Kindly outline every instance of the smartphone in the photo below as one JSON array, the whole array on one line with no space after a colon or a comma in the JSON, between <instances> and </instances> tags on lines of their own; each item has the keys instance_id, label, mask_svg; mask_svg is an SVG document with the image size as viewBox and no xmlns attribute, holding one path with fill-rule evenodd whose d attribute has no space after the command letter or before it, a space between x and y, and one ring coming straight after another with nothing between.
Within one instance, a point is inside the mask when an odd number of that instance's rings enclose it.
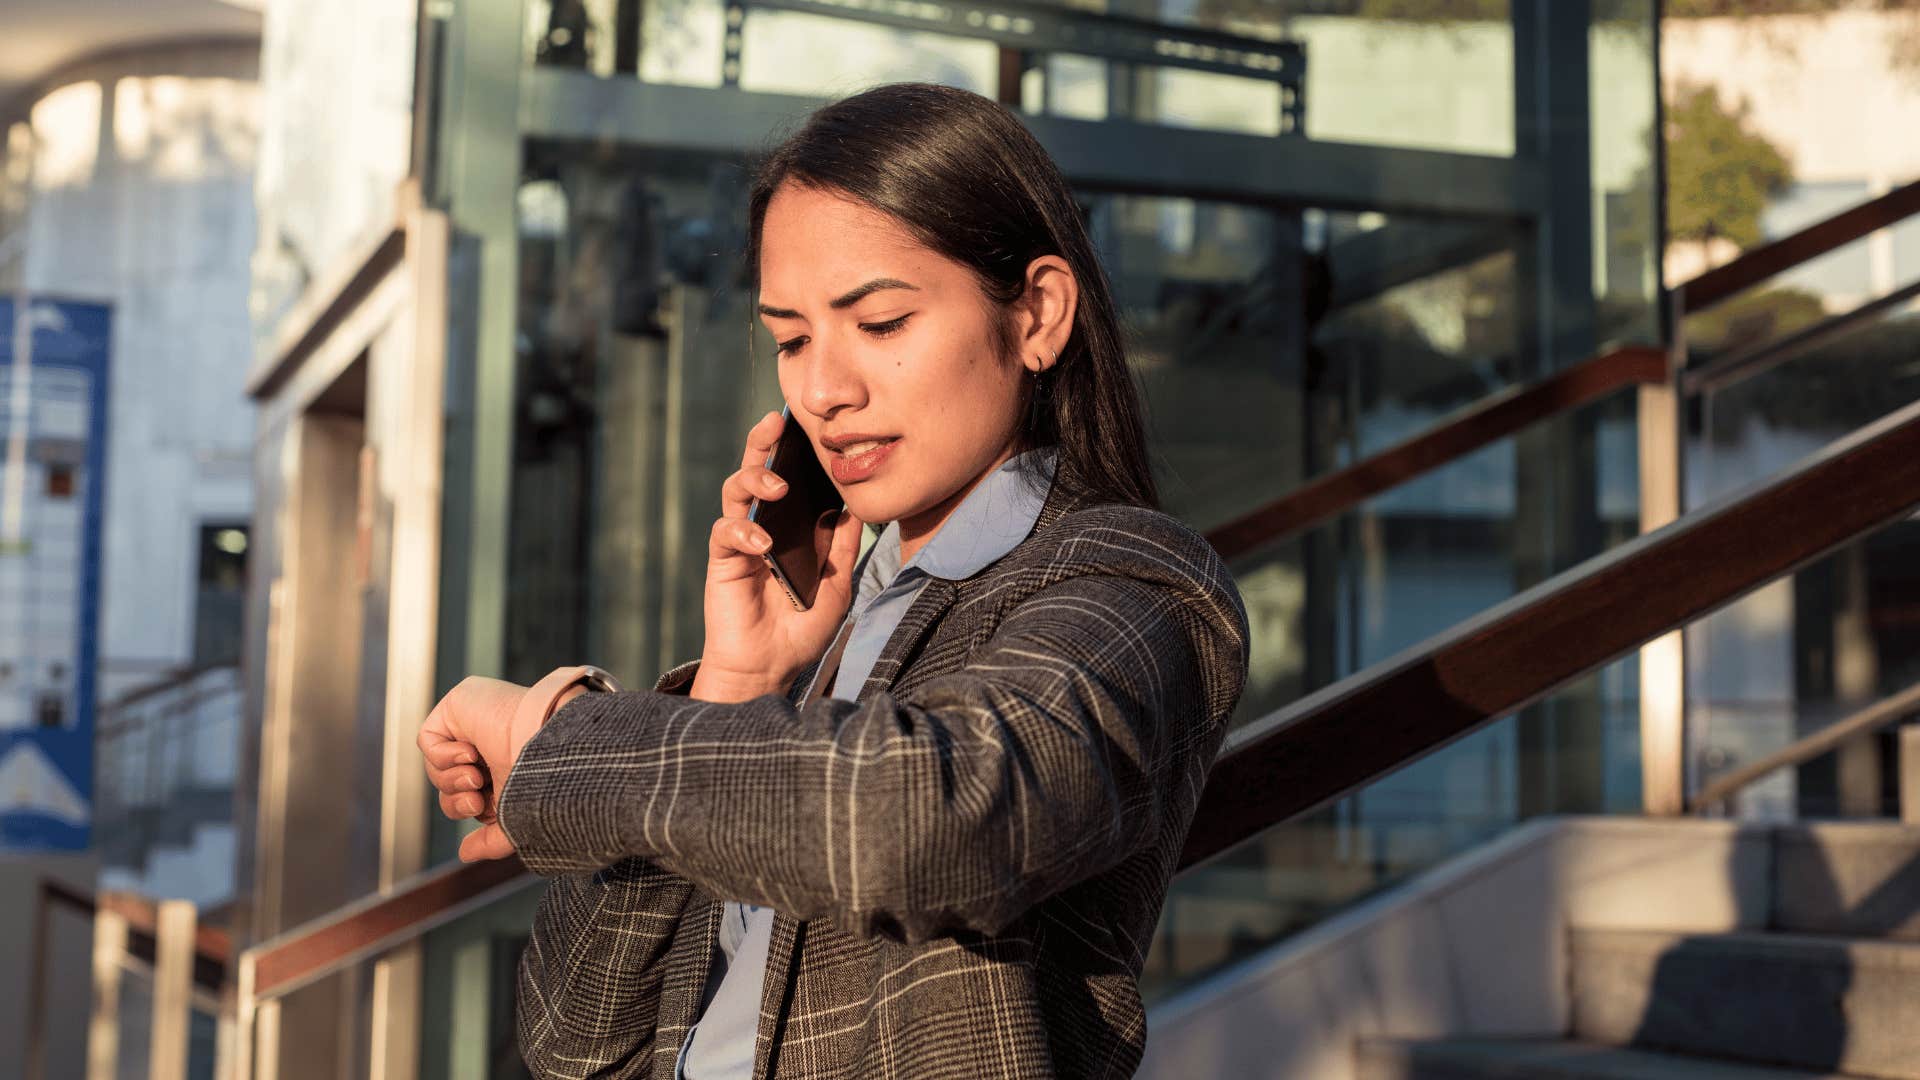
<instances>
[{"instance_id":1,"label":"smartphone","mask_svg":"<svg viewBox=\"0 0 1920 1080\"><path fill-rule=\"evenodd\" d=\"M816 597L822 568L830 549L834 518L823 516L843 509L844 501L821 464L803 427L791 417L790 408L782 408L783 433L766 460L766 467L789 484L784 496L774 501L751 500L747 518L762 527L771 537L771 547L762 557L796 609L809 610Z\"/></svg>"}]
</instances>

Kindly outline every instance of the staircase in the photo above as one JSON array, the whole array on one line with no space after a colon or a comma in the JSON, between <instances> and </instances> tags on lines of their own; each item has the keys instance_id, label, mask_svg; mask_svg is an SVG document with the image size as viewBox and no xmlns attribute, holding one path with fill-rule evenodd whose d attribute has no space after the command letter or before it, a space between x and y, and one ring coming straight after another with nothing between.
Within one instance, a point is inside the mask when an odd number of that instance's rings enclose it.
<instances>
[{"instance_id":1,"label":"staircase","mask_svg":"<svg viewBox=\"0 0 1920 1080\"><path fill-rule=\"evenodd\" d=\"M1772 829L1764 925L1716 933L1612 927L1570 928L1563 937L1571 979L1569 1037L1562 1039L1361 1039L1356 1048L1359 1080L1473 1080L1523 1077L1544 1080L1760 1080L1832 1076L1920 1080L1920 827L1875 822L1783 826Z\"/></svg>"}]
</instances>

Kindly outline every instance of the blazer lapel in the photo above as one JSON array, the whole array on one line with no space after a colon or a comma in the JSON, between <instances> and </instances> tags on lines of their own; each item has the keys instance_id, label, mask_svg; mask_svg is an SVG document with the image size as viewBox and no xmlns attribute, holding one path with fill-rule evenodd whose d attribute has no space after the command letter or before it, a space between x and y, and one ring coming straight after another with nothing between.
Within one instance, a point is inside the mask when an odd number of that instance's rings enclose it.
<instances>
[{"instance_id":1,"label":"blazer lapel","mask_svg":"<svg viewBox=\"0 0 1920 1080\"><path fill-rule=\"evenodd\" d=\"M955 582L939 578L930 578L908 609L875 662L856 699L863 700L872 694L890 689L918 653L930 633L957 598L959 590Z\"/></svg>"},{"instance_id":2,"label":"blazer lapel","mask_svg":"<svg viewBox=\"0 0 1920 1080\"><path fill-rule=\"evenodd\" d=\"M767 967L764 973L759 1021L756 1032L753 1078L760 1080L771 1076L772 1056L777 1036L786 1027L786 1014L791 1002L789 983L793 976L793 966L804 931L804 924L776 909L770 935Z\"/></svg>"}]
</instances>

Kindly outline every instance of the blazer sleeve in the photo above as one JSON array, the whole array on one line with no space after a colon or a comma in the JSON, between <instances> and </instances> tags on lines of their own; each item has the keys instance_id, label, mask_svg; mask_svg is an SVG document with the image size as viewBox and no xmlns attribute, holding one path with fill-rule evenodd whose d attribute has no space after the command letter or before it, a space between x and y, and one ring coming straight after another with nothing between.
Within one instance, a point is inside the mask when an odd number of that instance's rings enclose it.
<instances>
[{"instance_id":1,"label":"blazer sleeve","mask_svg":"<svg viewBox=\"0 0 1920 1080\"><path fill-rule=\"evenodd\" d=\"M1245 612L1217 557L1208 548L1187 558L1199 570L1182 586L1121 575L1086 575L1059 580L1018 603L964 668L917 685L905 696L877 693L859 703L821 698L800 709L776 696L732 704L706 703L656 692L581 695L527 743L502 792L498 817L526 864L540 873L576 872L639 856L684 876L715 896L772 906L801 919L830 917L847 932L917 941L958 929L996 933L1046 897L1109 868L1133 852L1184 834L1246 672Z\"/></svg>"},{"instance_id":2,"label":"blazer sleeve","mask_svg":"<svg viewBox=\"0 0 1920 1080\"><path fill-rule=\"evenodd\" d=\"M693 887L686 879L640 857L626 857L597 870L554 875L538 904L529 939L518 965L516 1024L521 1057L535 1077L647 1076L655 1047L664 975L663 961L691 899ZM691 680L692 665L682 665L661 678L655 689L683 692Z\"/></svg>"}]
</instances>

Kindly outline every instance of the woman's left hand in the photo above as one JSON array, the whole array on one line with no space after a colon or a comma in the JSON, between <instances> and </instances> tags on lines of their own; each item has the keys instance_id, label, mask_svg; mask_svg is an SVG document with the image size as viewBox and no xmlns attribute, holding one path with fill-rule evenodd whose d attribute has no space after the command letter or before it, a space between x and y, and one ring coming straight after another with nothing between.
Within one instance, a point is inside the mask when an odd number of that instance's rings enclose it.
<instances>
[{"instance_id":1,"label":"woman's left hand","mask_svg":"<svg viewBox=\"0 0 1920 1080\"><path fill-rule=\"evenodd\" d=\"M525 731L514 730L514 718L528 688L502 680L470 676L450 690L428 714L417 739L431 784L438 790L440 810L452 819L475 818L482 827L463 838L458 854L463 861L504 858L514 853L514 847L496 820L496 799L521 749L537 730L537 724Z\"/></svg>"}]
</instances>

